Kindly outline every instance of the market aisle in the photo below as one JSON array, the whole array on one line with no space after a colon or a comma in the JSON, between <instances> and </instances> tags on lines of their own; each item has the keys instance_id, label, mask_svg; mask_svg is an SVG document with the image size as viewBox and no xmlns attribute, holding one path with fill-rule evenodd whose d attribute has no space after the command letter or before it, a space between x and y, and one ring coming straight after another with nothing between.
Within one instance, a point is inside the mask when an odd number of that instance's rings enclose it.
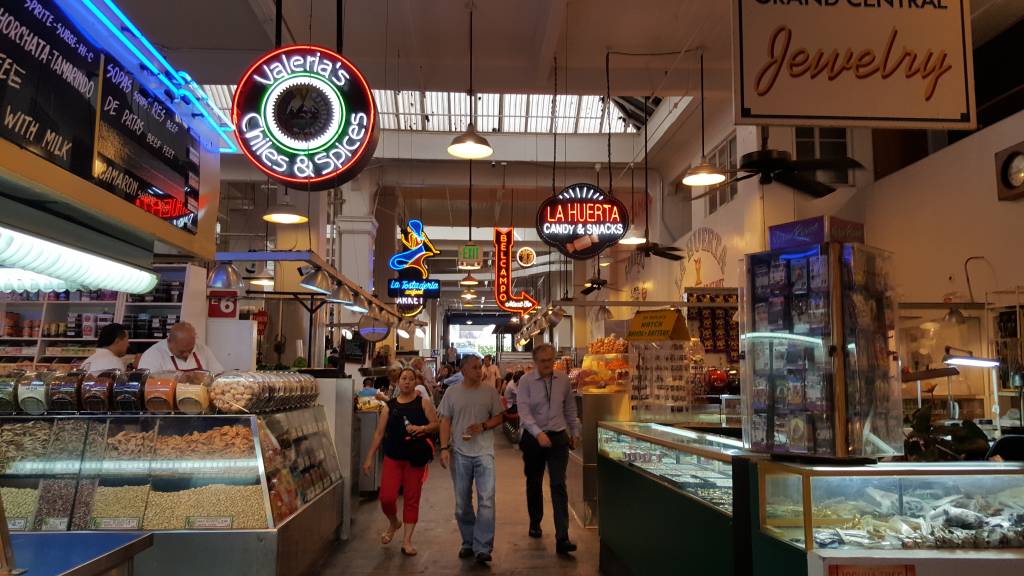
<instances>
[{"instance_id":1,"label":"market aisle","mask_svg":"<svg viewBox=\"0 0 1024 576\"><path fill-rule=\"evenodd\" d=\"M472 560L460 560L457 556L460 540L453 516L454 499L450 474L434 460L421 502L420 519L414 539L419 555L411 558L401 555L399 536L388 546L380 546L379 537L386 524L377 500L359 504L354 514L351 540L345 543L325 562L320 573L326 575L364 576L386 574L420 574L445 575L459 573L485 573L532 576L593 575L597 573L598 555L597 530L585 530L573 521L570 535L580 548L573 558L559 557L554 552L554 529L550 513L550 500L545 485L545 507L544 538L539 540L527 538L528 523L521 455L503 436L496 436L497 495L494 561L489 569L481 566Z\"/></svg>"}]
</instances>

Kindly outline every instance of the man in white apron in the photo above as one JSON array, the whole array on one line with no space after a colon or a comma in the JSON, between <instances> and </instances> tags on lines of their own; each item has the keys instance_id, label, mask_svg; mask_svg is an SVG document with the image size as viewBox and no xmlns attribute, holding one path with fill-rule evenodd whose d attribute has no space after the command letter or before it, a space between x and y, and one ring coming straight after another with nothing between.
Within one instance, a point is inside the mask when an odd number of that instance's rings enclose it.
<instances>
[{"instance_id":1,"label":"man in white apron","mask_svg":"<svg viewBox=\"0 0 1024 576\"><path fill-rule=\"evenodd\" d=\"M222 366L209 348L203 344L196 342L196 330L190 323L182 322L171 327L167 338L156 343L143 354L139 363L139 367L153 371L190 371L205 370L216 374L224 371Z\"/></svg>"}]
</instances>

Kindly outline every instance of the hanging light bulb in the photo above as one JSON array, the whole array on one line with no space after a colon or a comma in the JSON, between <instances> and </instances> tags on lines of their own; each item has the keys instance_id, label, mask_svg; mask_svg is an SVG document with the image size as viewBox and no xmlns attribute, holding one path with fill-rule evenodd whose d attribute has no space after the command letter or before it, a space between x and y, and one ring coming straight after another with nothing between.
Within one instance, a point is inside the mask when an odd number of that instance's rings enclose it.
<instances>
[{"instance_id":1,"label":"hanging light bulb","mask_svg":"<svg viewBox=\"0 0 1024 576\"><path fill-rule=\"evenodd\" d=\"M459 284L463 286L474 286L479 285L479 280L476 279L471 273L467 273L467 274L463 279L459 281Z\"/></svg>"},{"instance_id":2,"label":"hanging light bulb","mask_svg":"<svg viewBox=\"0 0 1024 576\"><path fill-rule=\"evenodd\" d=\"M447 149L449 155L462 159L482 159L490 157L493 153L493 149L485 138L476 131L474 123L470 121L467 126L466 130L462 133L454 137Z\"/></svg>"},{"instance_id":3,"label":"hanging light bulb","mask_svg":"<svg viewBox=\"0 0 1024 576\"><path fill-rule=\"evenodd\" d=\"M703 50L700 50L699 56L700 91L701 101L701 124L700 128L702 156L699 164L687 171L682 183L688 186L713 186L726 181L726 176L718 167L707 160L705 144L705 130L704 126L705 116L704 79Z\"/></svg>"},{"instance_id":4,"label":"hanging light bulb","mask_svg":"<svg viewBox=\"0 0 1024 576\"><path fill-rule=\"evenodd\" d=\"M290 198L285 194L285 201L279 202L267 208L262 217L264 221L277 224L302 224L309 221L308 216L304 214L290 202Z\"/></svg>"},{"instance_id":5,"label":"hanging light bulb","mask_svg":"<svg viewBox=\"0 0 1024 576\"><path fill-rule=\"evenodd\" d=\"M275 286L275 280L274 275L270 273L269 269L265 266L261 272L255 277L249 280L251 284L259 286Z\"/></svg>"},{"instance_id":6,"label":"hanging light bulb","mask_svg":"<svg viewBox=\"0 0 1024 576\"><path fill-rule=\"evenodd\" d=\"M510 322L514 324L518 324L521 322L520 318L521 317L517 315L513 315L510 320Z\"/></svg>"},{"instance_id":7,"label":"hanging light bulb","mask_svg":"<svg viewBox=\"0 0 1024 576\"><path fill-rule=\"evenodd\" d=\"M220 262L212 269L208 282L208 287L214 289L240 291L244 290L244 286L241 274L235 265L230 262Z\"/></svg>"}]
</instances>

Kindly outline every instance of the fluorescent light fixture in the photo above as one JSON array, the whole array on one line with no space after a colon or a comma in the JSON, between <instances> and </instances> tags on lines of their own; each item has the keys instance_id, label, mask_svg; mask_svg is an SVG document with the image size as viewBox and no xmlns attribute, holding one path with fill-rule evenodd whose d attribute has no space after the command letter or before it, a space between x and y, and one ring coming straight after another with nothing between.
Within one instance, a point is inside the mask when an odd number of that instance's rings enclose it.
<instances>
[{"instance_id":1,"label":"fluorescent light fixture","mask_svg":"<svg viewBox=\"0 0 1024 576\"><path fill-rule=\"evenodd\" d=\"M682 181L684 185L695 187L701 186L703 187L716 185L726 181L726 176L718 167L708 162L706 158L703 158L700 164L688 170Z\"/></svg>"},{"instance_id":2,"label":"fluorescent light fixture","mask_svg":"<svg viewBox=\"0 0 1024 576\"><path fill-rule=\"evenodd\" d=\"M300 280L299 285L309 290L326 295L330 294L333 288L334 284L329 275L320 268L316 268L308 273Z\"/></svg>"},{"instance_id":3,"label":"fluorescent light fixture","mask_svg":"<svg viewBox=\"0 0 1024 576\"><path fill-rule=\"evenodd\" d=\"M459 281L459 284L463 286L474 286L479 285L479 280L476 279L471 273L467 273L467 274L463 279Z\"/></svg>"},{"instance_id":4,"label":"fluorescent light fixture","mask_svg":"<svg viewBox=\"0 0 1024 576\"><path fill-rule=\"evenodd\" d=\"M230 262L218 262L211 272L208 281L208 287L213 289L224 290L242 291L244 288L242 277L236 266Z\"/></svg>"},{"instance_id":5,"label":"fluorescent light fixture","mask_svg":"<svg viewBox=\"0 0 1024 576\"><path fill-rule=\"evenodd\" d=\"M105 258L6 228L0 226L0 266L18 268L60 280L68 284L93 289L103 289L138 294L150 291L156 284L158 279L155 274Z\"/></svg>"},{"instance_id":6,"label":"fluorescent light fixture","mask_svg":"<svg viewBox=\"0 0 1024 576\"><path fill-rule=\"evenodd\" d=\"M740 336L741 339L762 340L771 340L776 339L789 340L817 345L821 346L823 343L821 339L807 336L785 333L761 332L751 332Z\"/></svg>"},{"instance_id":7,"label":"fluorescent light fixture","mask_svg":"<svg viewBox=\"0 0 1024 576\"><path fill-rule=\"evenodd\" d=\"M33 292L37 291L46 292L62 292L68 290L77 290L78 288L63 281L40 274L16 268L0 268L0 291L7 292L20 292L24 291Z\"/></svg>"},{"instance_id":8,"label":"fluorescent light fixture","mask_svg":"<svg viewBox=\"0 0 1024 576\"><path fill-rule=\"evenodd\" d=\"M466 131L454 137L447 149L448 153L455 158L474 160L475 159L483 159L489 157L493 154L493 149L487 140L476 131L475 126L473 122L469 122Z\"/></svg>"},{"instance_id":9,"label":"fluorescent light fixture","mask_svg":"<svg viewBox=\"0 0 1024 576\"><path fill-rule=\"evenodd\" d=\"M354 294L352 303L345 307L352 312L364 314L368 312L368 304L366 298L360 293Z\"/></svg>"},{"instance_id":10,"label":"fluorescent light fixture","mask_svg":"<svg viewBox=\"0 0 1024 576\"><path fill-rule=\"evenodd\" d=\"M288 203L279 203L269 207L263 214L262 219L268 222L278 224L300 224L308 222L309 218L303 214L294 206Z\"/></svg>"},{"instance_id":11,"label":"fluorescent light fixture","mask_svg":"<svg viewBox=\"0 0 1024 576\"><path fill-rule=\"evenodd\" d=\"M943 358L943 363L952 366L969 366L983 368L991 368L999 366L1000 362L996 359L980 358L972 356L968 356L945 354Z\"/></svg>"}]
</instances>

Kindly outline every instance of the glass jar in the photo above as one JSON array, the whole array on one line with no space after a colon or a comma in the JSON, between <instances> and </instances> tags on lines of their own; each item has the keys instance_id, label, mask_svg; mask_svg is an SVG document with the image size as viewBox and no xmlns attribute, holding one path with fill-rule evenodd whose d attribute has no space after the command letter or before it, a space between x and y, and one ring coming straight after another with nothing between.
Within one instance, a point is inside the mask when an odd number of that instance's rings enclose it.
<instances>
[{"instance_id":1,"label":"glass jar","mask_svg":"<svg viewBox=\"0 0 1024 576\"><path fill-rule=\"evenodd\" d=\"M49 411L71 413L78 411L83 390L82 385L87 373L83 371L72 371L55 377L51 383L48 393Z\"/></svg>"},{"instance_id":2,"label":"glass jar","mask_svg":"<svg viewBox=\"0 0 1024 576\"><path fill-rule=\"evenodd\" d=\"M0 413L13 413L18 410L16 390L17 381L26 372L23 370L13 370L0 375Z\"/></svg>"},{"instance_id":3,"label":"glass jar","mask_svg":"<svg viewBox=\"0 0 1024 576\"><path fill-rule=\"evenodd\" d=\"M165 414L173 412L175 407L175 394L177 382L177 373L172 371L150 373L147 379L143 393L145 408L147 412Z\"/></svg>"},{"instance_id":4,"label":"glass jar","mask_svg":"<svg viewBox=\"0 0 1024 576\"><path fill-rule=\"evenodd\" d=\"M89 374L82 385L82 404L84 412L103 413L110 411L114 403L114 389L119 379L124 378L121 370L113 369Z\"/></svg>"},{"instance_id":5,"label":"glass jar","mask_svg":"<svg viewBox=\"0 0 1024 576\"><path fill-rule=\"evenodd\" d=\"M127 412L136 413L144 411L144 390L150 371L146 369L139 369L127 373L116 379L113 386L112 399L113 411L118 412Z\"/></svg>"},{"instance_id":6,"label":"glass jar","mask_svg":"<svg viewBox=\"0 0 1024 576\"><path fill-rule=\"evenodd\" d=\"M51 382L57 374L52 371L42 371L31 373L27 373L19 379L17 386L17 396L21 410L31 415L40 415L46 412L48 405L48 393Z\"/></svg>"},{"instance_id":7,"label":"glass jar","mask_svg":"<svg viewBox=\"0 0 1024 576\"><path fill-rule=\"evenodd\" d=\"M265 400L267 393L265 382L258 374L234 371L221 374L213 382L211 386L211 399L214 406L220 412L233 414L255 412Z\"/></svg>"},{"instance_id":8,"label":"glass jar","mask_svg":"<svg viewBox=\"0 0 1024 576\"><path fill-rule=\"evenodd\" d=\"M186 414L204 414L210 411L210 386L213 381L213 373L205 371L178 372L175 393L175 397L178 410Z\"/></svg>"}]
</instances>

